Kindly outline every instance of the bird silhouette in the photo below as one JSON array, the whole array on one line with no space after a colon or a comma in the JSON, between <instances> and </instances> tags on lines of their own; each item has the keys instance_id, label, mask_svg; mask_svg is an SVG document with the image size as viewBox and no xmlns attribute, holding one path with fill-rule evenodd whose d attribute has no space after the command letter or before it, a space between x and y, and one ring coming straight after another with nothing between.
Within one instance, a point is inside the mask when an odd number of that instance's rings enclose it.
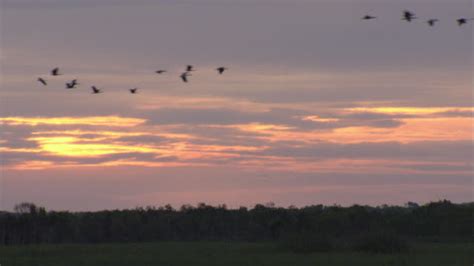
<instances>
[{"instance_id":1,"label":"bird silhouette","mask_svg":"<svg viewBox=\"0 0 474 266\"><path fill-rule=\"evenodd\" d=\"M37 79L37 80L45 86L47 86L47 84L46 80L40 77Z\"/></svg>"},{"instance_id":2,"label":"bird silhouette","mask_svg":"<svg viewBox=\"0 0 474 266\"><path fill-rule=\"evenodd\" d=\"M78 84L76 79L72 80L71 82L67 83L66 84L66 88L69 89L74 89Z\"/></svg>"},{"instance_id":3,"label":"bird silhouette","mask_svg":"<svg viewBox=\"0 0 474 266\"><path fill-rule=\"evenodd\" d=\"M138 89L139 88L132 88L134 89L129 89L130 93L132 94L136 94Z\"/></svg>"},{"instance_id":4,"label":"bird silhouette","mask_svg":"<svg viewBox=\"0 0 474 266\"><path fill-rule=\"evenodd\" d=\"M94 94L98 94L103 92L95 86L91 86L92 92Z\"/></svg>"},{"instance_id":5,"label":"bird silhouette","mask_svg":"<svg viewBox=\"0 0 474 266\"><path fill-rule=\"evenodd\" d=\"M55 68L51 71L51 75L53 76L57 76L61 75L59 72L59 68L55 67L57 68Z\"/></svg>"},{"instance_id":6,"label":"bird silhouette","mask_svg":"<svg viewBox=\"0 0 474 266\"><path fill-rule=\"evenodd\" d=\"M460 18L461 19L457 19L457 22L459 26L461 26L465 24L467 24L468 21L474 20L474 19Z\"/></svg>"},{"instance_id":7,"label":"bird silhouette","mask_svg":"<svg viewBox=\"0 0 474 266\"><path fill-rule=\"evenodd\" d=\"M162 74L166 72L166 70L158 70L156 71L155 72L155 73L160 74Z\"/></svg>"},{"instance_id":8,"label":"bird silhouette","mask_svg":"<svg viewBox=\"0 0 474 266\"><path fill-rule=\"evenodd\" d=\"M220 67L215 70L219 71L217 72L222 75L224 71L228 69L229 68L224 67Z\"/></svg>"},{"instance_id":9,"label":"bird silhouette","mask_svg":"<svg viewBox=\"0 0 474 266\"><path fill-rule=\"evenodd\" d=\"M186 68L186 72L189 72L194 71L194 66L192 65L188 65Z\"/></svg>"},{"instance_id":10,"label":"bird silhouette","mask_svg":"<svg viewBox=\"0 0 474 266\"><path fill-rule=\"evenodd\" d=\"M436 23L440 20L438 19L430 19L426 22L430 25L429 26L433 27L435 24Z\"/></svg>"},{"instance_id":11,"label":"bird silhouette","mask_svg":"<svg viewBox=\"0 0 474 266\"><path fill-rule=\"evenodd\" d=\"M372 20L377 18L377 17L369 15L364 16L362 19L365 20Z\"/></svg>"},{"instance_id":12,"label":"bird silhouette","mask_svg":"<svg viewBox=\"0 0 474 266\"><path fill-rule=\"evenodd\" d=\"M410 12L412 11L405 10L403 13L403 20L408 21L406 22L411 22L413 20L417 18L414 13Z\"/></svg>"},{"instance_id":13,"label":"bird silhouette","mask_svg":"<svg viewBox=\"0 0 474 266\"><path fill-rule=\"evenodd\" d=\"M180 77L181 77L182 81L186 83L188 82L188 78L187 77L192 75L188 72L183 72L185 73L182 73Z\"/></svg>"}]
</instances>

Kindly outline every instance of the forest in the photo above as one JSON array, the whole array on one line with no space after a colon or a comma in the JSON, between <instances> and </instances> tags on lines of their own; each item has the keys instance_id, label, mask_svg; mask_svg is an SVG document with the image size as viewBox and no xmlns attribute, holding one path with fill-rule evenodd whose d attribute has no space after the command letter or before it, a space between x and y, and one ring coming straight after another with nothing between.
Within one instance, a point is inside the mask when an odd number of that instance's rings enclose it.
<instances>
[{"instance_id":1,"label":"forest","mask_svg":"<svg viewBox=\"0 0 474 266\"><path fill-rule=\"evenodd\" d=\"M0 212L0 245L51 244L74 243L125 243L171 241L233 241L260 242L277 241L292 235L327 237L332 239L345 238L354 238L381 232L385 232L408 239L433 242L468 241L472 239L474 203L457 204L445 200L421 205L410 202L403 206L389 206L385 205L376 207L355 205L349 207L316 205L299 208L293 207L277 207L273 204L259 204L251 208L228 209L225 205L212 206L201 203L196 206L184 205L177 210L170 206L137 208L128 210L113 210L90 212L50 211L31 203L22 203L17 205L13 212Z\"/></svg>"}]
</instances>

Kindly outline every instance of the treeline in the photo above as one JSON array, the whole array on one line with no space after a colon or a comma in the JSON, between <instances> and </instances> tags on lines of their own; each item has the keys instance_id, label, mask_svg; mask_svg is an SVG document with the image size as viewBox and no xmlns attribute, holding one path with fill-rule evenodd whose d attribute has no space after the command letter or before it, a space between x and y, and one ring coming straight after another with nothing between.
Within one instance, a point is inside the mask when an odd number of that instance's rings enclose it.
<instances>
[{"instance_id":1,"label":"treeline","mask_svg":"<svg viewBox=\"0 0 474 266\"><path fill-rule=\"evenodd\" d=\"M439 201L420 206L415 203L410 203L403 207L397 206L387 206L375 207L354 205L349 207L315 205L302 208L282 208L271 205L257 205L253 208L227 209L225 205L215 207L204 204L196 206L185 205L178 210L170 206L138 208L130 210L120 210L89 212L48 211L31 203L23 203L16 206L14 212L0 212L0 245L9 245L49 243L85 243L175 241L219 240L228 241L273 241L281 239L290 234L324 235L336 238L340 237L368 235L377 232L387 232L409 238L436 240L464 239L472 237L474 207L474 203L454 204L448 201Z\"/></svg>"}]
</instances>

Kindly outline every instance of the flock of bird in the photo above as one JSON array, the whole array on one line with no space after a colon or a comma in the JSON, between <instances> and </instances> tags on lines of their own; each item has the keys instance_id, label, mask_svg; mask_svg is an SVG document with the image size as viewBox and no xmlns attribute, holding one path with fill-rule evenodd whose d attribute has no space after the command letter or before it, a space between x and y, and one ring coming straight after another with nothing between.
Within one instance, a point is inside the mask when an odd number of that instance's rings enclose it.
<instances>
[{"instance_id":1,"label":"flock of bird","mask_svg":"<svg viewBox=\"0 0 474 266\"><path fill-rule=\"evenodd\" d=\"M186 83L188 82L188 78L195 69L193 65L188 65L185 70L180 76L181 80ZM413 20L418 19L415 13L405 10L401 19L411 23ZM66 89L72 89L76 88L79 84L76 79L66 83ZM456 20L458 25L462 26L470 21L474 21L474 18L460 18ZM425 21L431 27L435 26L440 20L436 18L431 18ZM102 90L97 88L96 86L91 86L92 92L93 94L97 94L102 93ZM61 75L58 68L54 68L51 72L51 76L57 76ZM224 67L219 67L215 70L219 73L218 74L222 75L228 68ZM372 15L366 15L361 19L366 20L374 20L378 18ZM48 85L47 81L43 78L39 76L38 81L45 86ZM128 90L131 94L135 94L138 92L138 88L133 88ZM160 75L166 73L166 70L161 69L154 72Z\"/></svg>"},{"instance_id":2,"label":"flock of bird","mask_svg":"<svg viewBox=\"0 0 474 266\"><path fill-rule=\"evenodd\" d=\"M412 22L413 20L418 19L416 15L412 12L408 10L404 10L406 11L403 11L403 15L402 20L404 20L408 22ZM474 18L460 18L456 20L456 21L459 26L462 26L470 21L474 20ZM440 20L436 18L431 18L425 21L429 24L428 25L432 27L436 25L435 24L439 22ZM372 15L367 15L362 18L364 20L372 20L377 19L377 17Z\"/></svg>"},{"instance_id":3,"label":"flock of bird","mask_svg":"<svg viewBox=\"0 0 474 266\"><path fill-rule=\"evenodd\" d=\"M193 65L188 65L185 70L180 76L181 80L186 83L188 83L188 77L191 76L191 72L195 71L195 69ZM67 90L68 89L75 89L79 84L76 78L65 84ZM62 75L59 68L57 67L50 71L50 76L54 77ZM225 67L219 67L215 69L217 70L218 74L222 75L229 68ZM103 92L102 90L93 85L91 88L93 94L98 94ZM41 77L40 77L36 80L45 86L49 85L48 84L48 82L45 78ZM135 94L138 92L138 88L132 88L128 90L131 94ZM155 72L155 73L160 75L165 73L168 71L161 69L156 71Z\"/></svg>"}]
</instances>

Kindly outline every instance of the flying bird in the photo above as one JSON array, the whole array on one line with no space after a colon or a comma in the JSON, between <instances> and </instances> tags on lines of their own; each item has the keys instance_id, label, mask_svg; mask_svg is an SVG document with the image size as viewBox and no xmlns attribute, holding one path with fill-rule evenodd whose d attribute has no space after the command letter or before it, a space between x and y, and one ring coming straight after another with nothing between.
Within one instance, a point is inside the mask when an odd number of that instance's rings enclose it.
<instances>
[{"instance_id":1,"label":"flying bird","mask_svg":"<svg viewBox=\"0 0 474 266\"><path fill-rule=\"evenodd\" d=\"M158 70L156 71L155 72L155 73L160 74L162 74L166 72L166 70Z\"/></svg>"},{"instance_id":2,"label":"flying bird","mask_svg":"<svg viewBox=\"0 0 474 266\"><path fill-rule=\"evenodd\" d=\"M53 76L57 76L61 75L59 72L59 68L55 68L51 71L51 75Z\"/></svg>"},{"instance_id":3,"label":"flying bird","mask_svg":"<svg viewBox=\"0 0 474 266\"><path fill-rule=\"evenodd\" d=\"M36 79L45 86L47 86L47 84L46 80L40 77L41 78Z\"/></svg>"},{"instance_id":4,"label":"flying bird","mask_svg":"<svg viewBox=\"0 0 474 266\"><path fill-rule=\"evenodd\" d=\"M404 13L403 16L403 20L404 20L408 22L412 22L411 21L417 18L414 13L413 13L410 11L406 10L402 13Z\"/></svg>"},{"instance_id":5,"label":"flying bird","mask_svg":"<svg viewBox=\"0 0 474 266\"><path fill-rule=\"evenodd\" d=\"M436 23L440 20L438 19L430 19L426 22L430 25L429 26L433 27L435 24Z\"/></svg>"},{"instance_id":6,"label":"flying bird","mask_svg":"<svg viewBox=\"0 0 474 266\"><path fill-rule=\"evenodd\" d=\"M91 88L93 92L91 93L95 94L98 94L102 92L102 91L95 86L91 86Z\"/></svg>"},{"instance_id":7,"label":"flying bird","mask_svg":"<svg viewBox=\"0 0 474 266\"><path fill-rule=\"evenodd\" d=\"M134 89L129 89L130 93L132 94L136 94L138 89L139 88L132 88Z\"/></svg>"},{"instance_id":8,"label":"flying bird","mask_svg":"<svg viewBox=\"0 0 474 266\"><path fill-rule=\"evenodd\" d=\"M66 83L66 89L74 89L76 85L73 83Z\"/></svg>"},{"instance_id":9,"label":"flying bird","mask_svg":"<svg viewBox=\"0 0 474 266\"><path fill-rule=\"evenodd\" d=\"M194 71L194 66L190 65L189 64L186 68L186 72L189 72Z\"/></svg>"},{"instance_id":10,"label":"flying bird","mask_svg":"<svg viewBox=\"0 0 474 266\"><path fill-rule=\"evenodd\" d=\"M461 26L465 24L467 24L468 21L473 20L474 20L474 19L460 18L461 19L457 19L457 22L459 26Z\"/></svg>"},{"instance_id":11,"label":"flying bird","mask_svg":"<svg viewBox=\"0 0 474 266\"><path fill-rule=\"evenodd\" d=\"M377 18L377 17L369 15L364 16L362 19L365 20L372 20Z\"/></svg>"},{"instance_id":12,"label":"flying bird","mask_svg":"<svg viewBox=\"0 0 474 266\"><path fill-rule=\"evenodd\" d=\"M71 82L67 83L66 84L66 88L69 89L74 89L78 84L76 79L72 80Z\"/></svg>"},{"instance_id":13,"label":"flying bird","mask_svg":"<svg viewBox=\"0 0 474 266\"><path fill-rule=\"evenodd\" d=\"M222 75L224 71L228 69L229 68L224 67L220 67L215 70L219 71L217 72Z\"/></svg>"},{"instance_id":14,"label":"flying bird","mask_svg":"<svg viewBox=\"0 0 474 266\"><path fill-rule=\"evenodd\" d=\"M182 81L186 83L188 82L188 78L187 77L192 75L188 72L183 72L185 73L182 73L180 77L181 77Z\"/></svg>"}]
</instances>

